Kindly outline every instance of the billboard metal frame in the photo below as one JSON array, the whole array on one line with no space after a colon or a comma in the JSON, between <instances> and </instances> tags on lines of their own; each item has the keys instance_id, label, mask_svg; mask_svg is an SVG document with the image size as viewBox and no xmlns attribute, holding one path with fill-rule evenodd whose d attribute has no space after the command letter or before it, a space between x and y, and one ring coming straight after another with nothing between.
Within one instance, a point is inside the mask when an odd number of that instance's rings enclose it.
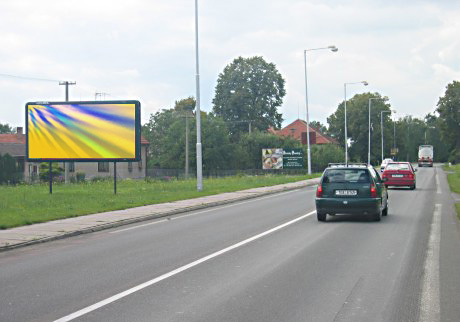
<instances>
[{"instance_id":1,"label":"billboard metal frame","mask_svg":"<svg viewBox=\"0 0 460 322\"><path fill-rule=\"evenodd\" d=\"M141 113L141 105L139 101L135 100L111 100L109 101L45 101L29 102L25 106L26 150L26 160L32 162L133 162L141 160L141 119L140 121ZM95 105L108 104L135 104L135 158L29 158L29 131L28 127L29 115L29 105L73 105L76 104L91 104Z\"/></svg>"}]
</instances>

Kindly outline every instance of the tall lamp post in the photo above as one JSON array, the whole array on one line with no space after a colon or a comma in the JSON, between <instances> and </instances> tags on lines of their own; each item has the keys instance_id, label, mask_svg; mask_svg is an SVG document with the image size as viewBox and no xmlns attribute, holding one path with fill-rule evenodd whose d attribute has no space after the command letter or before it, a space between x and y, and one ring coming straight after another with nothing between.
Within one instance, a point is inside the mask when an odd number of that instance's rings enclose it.
<instances>
[{"instance_id":1,"label":"tall lamp post","mask_svg":"<svg viewBox=\"0 0 460 322\"><path fill-rule=\"evenodd\" d=\"M307 134L307 148L308 170L308 174L311 174L311 158L310 143L309 128L310 130L309 123L309 118L308 97L307 75L307 64L306 55L307 51L321 50L328 49L332 51L333 52L337 52L338 50L337 46L332 45L331 46L318 48L309 49L305 49L304 52L304 60L305 82L305 96L306 112Z\"/></svg>"},{"instance_id":2,"label":"tall lamp post","mask_svg":"<svg viewBox=\"0 0 460 322\"><path fill-rule=\"evenodd\" d=\"M376 98L369 98L369 108L368 115L369 113L368 120L368 158L368 165L370 165L371 146L371 104L372 100L383 100L383 98L378 97Z\"/></svg>"},{"instance_id":3,"label":"tall lamp post","mask_svg":"<svg viewBox=\"0 0 460 322\"><path fill-rule=\"evenodd\" d=\"M354 82L344 83L344 117L345 121L344 124L345 144L345 164L348 164L348 147L347 128L347 96L346 89L347 85L356 84L362 84L367 87L368 83L367 81L362 81L360 82Z\"/></svg>"},{"instance_id":4,"label":"tall lamp post","mask_svg":"<svg viewBox=\"0 0 460 322\"><path fill-rule=\"evenodd\" d=\"M197 190L201 192L203 188L202 175L202 155L201 132L201 123L200 100L200 87L199 64L199 59L198 36L198 0L195 0L195 42L196 64L196 120L197 136L196 151L197 173Z\"/></svg>"},{"instance_id":5,"label":"tall lamp post","mask_svg":"<svg viewBox=\"0 0 460 322\"><path fill-rule=\"evenodd\" d=\"M381 159L383 163L384 157L384 146L383 129L383 114L386 113L396 113L396 111L395 110L392 110L388 111L381 111Z\"/></svg>"}]
</instances>

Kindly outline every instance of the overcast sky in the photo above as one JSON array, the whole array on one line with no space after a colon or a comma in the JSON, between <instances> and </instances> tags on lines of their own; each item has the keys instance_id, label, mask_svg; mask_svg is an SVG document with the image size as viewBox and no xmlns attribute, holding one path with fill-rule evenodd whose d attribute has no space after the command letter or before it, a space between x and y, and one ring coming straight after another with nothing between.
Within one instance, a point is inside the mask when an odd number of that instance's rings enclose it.
<instances>
[{"instance_id":1,"label":"overcast sky","mask_svg":"<svg viewBox=\"0 0 460 322\"><path fill-rule=\"evenodd\" d=\"M218 73L237 56L248 57L258 55L275 64L286 81L287 94L280 109L286 125L299 117L305 119L305 89L303 69L303 49L335 45L340 49L336 54L326 50L308 53L310 119L324 122L344 98L343 83L368 80L370 86L352 85L347 87L348 97L364 91L378 92L388 97L398 116L410 114L419 117L433 111L447 84L460 78L460 1L386 0L231 0L199 0L201 93L203 110L210 112ZM194 17L194 0L188 0L113 0L41 1L1 0L0 5L0 73L56 80L76 81L77 85L70 87L70 100L93 100L97 91L107 93L106 99L139 99L142 105L142 123L147 122L149 115L163 108L171 108L176 100L195 94ZM50 81L29 80L0 76L0 122L22 127L24 123L24 106L27 101L64 100L64 87Z\"/></svg>"}]
</instances>

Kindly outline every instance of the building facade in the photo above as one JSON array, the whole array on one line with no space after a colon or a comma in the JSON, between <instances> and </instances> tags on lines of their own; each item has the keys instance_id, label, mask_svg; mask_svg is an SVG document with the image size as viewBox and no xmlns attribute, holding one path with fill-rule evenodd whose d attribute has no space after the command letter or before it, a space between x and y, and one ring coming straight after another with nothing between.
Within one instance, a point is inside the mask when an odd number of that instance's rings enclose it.
<instances>
[{"instance_id":1,"label":"building facade","mask_svg":"<svg viewBox=\"0 0 460 322\"><path fill-rule=\"evenodd\" d=\"M23 173L24 180L28 182L32 181L38 178L39 174L39 167L40 163L26 161L26 139L22 127L18 127L16 134L0 134L0 155L10 154L15 159L19 168ZM70 178L76 177L78 173L84 173L85 179L90 179L96 177L106 177L114 175L114 162L68 162L69 172ZM122 179L130 178L135 179L145 178L147 169L147 153L149 142L143 137L141 137L141 160L136 162L117 162L117 178ZM64 168L64 162L59 162L59 167Z\"/></svg>"},{"instance_id":2,"label":"building facade","mask_svg":"<svg viewBox=\"0 0 460 322\"><path fill-rule=\"evenodd\" d=\"M290 137L302 142L305 146L307 143L307 125L306 121L298 119L293 122L280 130L276 130L272 128L268 128L268 132L279 136ZM320 144L338 144L338 142L333 138L327 135L312 127L309 127L310 145Z\"/></svg>"}]
</instances>

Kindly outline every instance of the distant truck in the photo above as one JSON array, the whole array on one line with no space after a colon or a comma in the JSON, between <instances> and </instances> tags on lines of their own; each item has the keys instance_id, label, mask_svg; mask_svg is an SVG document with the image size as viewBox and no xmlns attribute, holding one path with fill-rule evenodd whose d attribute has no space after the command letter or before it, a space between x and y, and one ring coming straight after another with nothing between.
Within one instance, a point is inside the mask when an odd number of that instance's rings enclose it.
<instances>
[{"instance_id":1,"label":"distant truck","mask_svg":"<svg viewBox=\"0 0 460 322\"><path fill-rule=\"evenodd\" d=\"M421 145L419 146L418 159L418 165L419 167L426 166L433 167L433 146L431 145Z\"/></svg>"}]
</instances>

